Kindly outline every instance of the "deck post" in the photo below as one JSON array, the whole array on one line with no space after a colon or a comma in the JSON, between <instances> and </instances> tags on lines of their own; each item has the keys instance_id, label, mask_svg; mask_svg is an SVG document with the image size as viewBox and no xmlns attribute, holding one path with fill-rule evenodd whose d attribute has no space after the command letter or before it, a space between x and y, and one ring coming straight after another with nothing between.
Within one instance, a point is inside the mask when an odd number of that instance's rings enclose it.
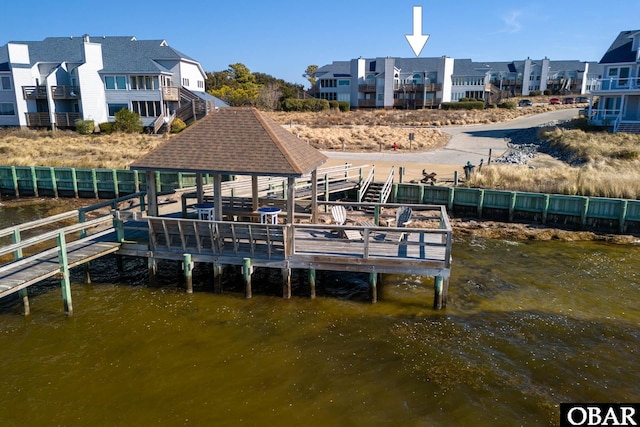
<instances>
[{"instance_id":1,"label":"deck post","mask_svg":"<svg viewBox=\"0 0 640 427\"><path fill-rule=\"evenodd\" d=\"M30 314L30 307L27 288L19 290L19 296L22 300L23 304L23 313L25 316ZM14 229L12 237L12 243L20 243L21 239L20 229ZM14 260L18 260L23 257L23 253L22 249L17 249L13 254ZM12 167L14 170L16 168Z\"/></svg>"},{"instance_id":2,"label":"deck post","mask_svg":"<svg viewBox=\"0 0 640 427\"><path fill-rule=\"evenodd\" d=\"M157 192L156 185L155 175L153 171L146 171L145 174L146 179L146 183L147 203L148 207L147 211L150 216L158 216Z\"/></svg>"},{"instance_id":3,"label":"deck post","mask_svg":"<svg viewBox=\"0 0 640 427\"><path fill-rule=\"evenodd\" d=\"M258 176L252 174L251 178L251 182L252 202L252 209L255 213L259 207L259 197L258 180Z\"/></svg>"},{"instance_id":4,"label":"deck post","mask_svg":"<svg viewBox=\"0 0 640 427\"><path fill-rule=\"evenodd\" d=\"M213 263L213 279L214 293L218 293L218 294L223 292L222 283L222 275L223 269L221 265L217 263Z\"/></svg>"},{"instance_id":5,"label":"deck post","mask_svg":"<svg viewBox=\"0 0 640 427\"><path fill-rule=\"evenodd\" d=\"M454 184L453 182L454 187L458 186L459 181L458 172L456 169L454 172Z\"/></svg>"},{"instance_id":6,"label":"deck post","mask_svg":"<svg viewBox=\"0 0 640 427\"><path fill-rule=\"evenodd\" d=\"M378 204L377 203L374 207L374 222L375 226L379 226L380 210L380 205Z\"/></svg>"},{"instance_id":7,"label":"deck post","mask_svg":"<svg viewBox=\"0 0 640 427\"><path fill-rule=\"evenodd\" d=\"M148 266L149 284L152 288L153 287L157 286L157 261L153 254L148 258Z\"/></svg>"},{"instance_id":8,"label":"deck post","mask_svg":"<svg viewBox=\"0 0 640 427\"><path fill-rule=\"evenodd\" d=\"M203 203L204 201L203 179L203 177L202 173L196 173L196 193L197 203ZM186 208L185 211L186 213Z\"/></svg>"},{"instance_id":9,"label":"deck post","mask_svg":"<svg viewBox=\"0 0 640 427\"><path fill-rule=\"evenodd\" d=\"M316 270L312 268L310 268L308 272L309 274L310 296L311 299L314 299L316 296Z\"/></svg>"},{"instance_id":10,"label":"deck post","mask_svg":"<svg viewBox=\"0 0 640 427\"><path fill-rule=\"evenodd\" d=\"M73 311L69 275L69 270L66 246L66 241L64 231L61 231L57 237L58 254L60 269L62 294L64 307L66 315L72 315Z\"/></svg>"},{"instance_id":11,"label":"deck post","mask_svg":"<svg viewBox=\"0 0 640 427\"><path fill-rule=\"evenodd\" d=\"M288 177L287 182L287 206L288 210L287 215L287 224L294 224L295 211L294 213L295 207L295 177Z\"/></svg>"},{"instance_id":12,"label":"deck post","mask_svg":"<svg viewBox=\"0 0 640 427\"><path fill-rule=\"evenodd\" d=\"M445 283L444 285L445 279L441 276L436 276L434 282L434 302L433 309L441 309L446 307L446 290L448 287L448 279L445 287Z\"/></svg>"},{"instance_id":13,"label":"deck post","mask_svg":"<svg viewBox=\"0 0 640 427\"><path fill-rule=\"evenodd\" d=\"M288 299L292 298L291 297L291 269L289 268L282 268L283 290L283 298Z\"/></svg>"},{"instance_id":14,"label":"deck post","mask_svg":"<svg viewBox=\"0 0 640 427\"><path fill-rule=\"evenodd\" d=\"M318 202L317 198L318 194L317 183L317 169L314 169L311 173L311 179L312 183L311 192L311 205L312 215L311 222L316 225L318 221Z\"/></svg>"},{"instance_id":15,"label":"deck post","mask_svg":"<svg viewBox=\"0 0 640 427\"><path fill-rule=\"evenodd\" d=\"M190 294L193 293L193 273L194 263L192 262L192 258L191 254L183 254L183 268L186 288L186 292Z\"/></svg>"},{"instance_id":16,"label":"deck post","mask_svg":"<svg viewBox=\"0 0 640 427\"><path fill-rule=\"evenodd\" d=\"M214 196L214 218L219 221L223 219L222 198L222 174L214 174L213 178Z\"/></svg>"},{"instance_id":17,"label":"deck post","mask_svg":"<svg viewBox=\"0 0 640 427\"><path fill-rule=\"evenodd\" d=\"M245 298L252 298L251 277L252 272L251 259L249 258L243 258L242 272L245 285Z\"/></svg>"},{"instance_id":18,"label":"deck post","mask_svg":"<svg viewBox=\"0 0 640 427\"><path fill-rule=\"evenodd\" d=\"M371 293L371 302L373 303L377 303L377 289L378 273L374 271L370 273L369 278Z\"/></svg>"}]
</instances>

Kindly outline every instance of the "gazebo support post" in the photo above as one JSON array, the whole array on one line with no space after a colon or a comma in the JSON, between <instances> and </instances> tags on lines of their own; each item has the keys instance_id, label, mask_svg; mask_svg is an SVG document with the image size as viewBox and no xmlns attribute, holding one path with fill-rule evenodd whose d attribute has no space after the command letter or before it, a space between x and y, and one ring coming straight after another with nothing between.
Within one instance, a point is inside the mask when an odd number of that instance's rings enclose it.
<instances>
[{"instance_id":1,"label":"gazebo support post","mask_svg":"<svg viewBox=\"0 0 640 427\"><path fill-rule=\"evenodd\" d=\"M197 203L203 203L204 201L203 177L203 173L196 173L196 185Z\"/></svg>"},{"instance_id":2,"label":"gazebo support post","mask_svg":"<svg viewBox=\"0 0 640 427\"><path fill-rule=\"evenodd\" d=\"M288 177L287 182L287 224L294 224L295 195L295 177Z\"/></svg>"},{"instance_id":3,"label":"gazebo support post","mask_svg":"<svg viewBox=\"0 0 640 427\"><path fill-rule=\"evenodd\" d=\"M258 183L258 176L251 176L252 199L252 208L253 212L257 211L259 204Z\"/></svg>"},{"instance_id":4,"label":"gazebo support post","mask_svg":"<svg viewBox=\"0 0 640 427\"><path fill-rule=\"evenodd\" d=\"M158 216L158 210L157 195L155 175L154 171L145 171L146 184L146 188L148 203L147 211L149 216Z\"/></svg>"},{"instance_id":5,"label":"gazebo support post","mask_svg":"<svg viewBox=\"0 0 640 427\"><path fill-rule=\"evenodd\" d=\"M317 169L314 169L311 174L312 181L311 196L311 215L312 213L311 221L314 225L318 223L318 214L317 209L318 211L317 190Z\"/></svg>"},{"instance_id":6,"label":"gazebo support post","mask_svg":"<svg viewBox=\"0 0 640 427\"><path fill-rule=\"evenodd\" d=\"M223 217L222 214L222 184L221 186L222 174L214 174L214 202L215 218L217 221L221 221Z\"/></svg>"}]
</instances>

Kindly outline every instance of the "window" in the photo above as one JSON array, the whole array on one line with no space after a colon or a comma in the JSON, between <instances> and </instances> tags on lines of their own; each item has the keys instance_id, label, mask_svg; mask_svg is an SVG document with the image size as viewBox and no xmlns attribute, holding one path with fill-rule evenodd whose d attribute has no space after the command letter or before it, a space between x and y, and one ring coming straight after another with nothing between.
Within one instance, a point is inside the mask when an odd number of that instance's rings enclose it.
<instances>
[{"instance_id":1,"label":"window","mask_svg":"<svg viewBox=\"0 0 640 427\"><path fill-rule=\"evenodd\" d=\"M610 77L614 77L618 75L618 69L616 68L610 68L608 72L608 76Z\"/></svg>"},{"instance_id":2,"label":"window","mask_svg":"<svg viewBox=\"0 0 640 427\"><path fill-rule=\"evenodd\" d=\"M159 89L158 80L157 76L130 76L130 80L131 90L155 90Z\"/></svg>"},{"instance_id":3,"label":"window","mask_svg":"<svg viewBox=\"0 0 640 427\"><path fill-rule=\"evenodd\" d=\"M183 78L182 81L182 86L187 87L189 86L189 79L187 78Z\"/></svg>"},{"instance_id":4,"label":"window","mask_svg":"<svg viewBox=\"0 0 640 427\"><path fill-rule=\"evenodd\" d=\"M620 73L619 80L618 82L620 86L626 86L628 82L629 72L630 71L628 67L623 67L625 68L620 68Z\"/></svg>"},{"instance_id":5,"label":"window","mask_svg":"<svg viewBox=\"0 0 640 427\"><path fill-rule=\"evenodd\" d=\"M331 101L337 100L337 94L334 92L324 92L320 94L321 98L326 100Z\"/></svg>"},{"instance_id":6,"label":"window","mask_svg":"<svg viewBox=\"0 0 640 427\"><path fill-rule=\"evenodd\" d=\"M162 114L161 106L159 101L132 101L132 110L137 113L141 117L156 117Z\"/></svg>"},{"instance_id":7,"label":"window","mask_svg":"<svg viewBox=\"0 0 640 427\"><path fill-rule=\"evenodd\" d=\"M108 90L126 90L126 76L105 76L105 88Z\"/></svg>"},{"instance_id":8,"label":"window","mask_svg":"<svg viewBox=\"0 0 640 427\"><path fill-rule=\"evenodd\" d=\"M0 90L11 90L11 80L9 76L2 76L0 79Z\"/></svg>"},{"instance_id":9,"label":"window","mask_svg":"<svg viewBox=\"0 0 640 427\"><path fill-rule=\"evenodd\" d=\"M336 84L336 80L334 79L323 79L320 81L322 89L323 88L333 88L337 86Z\"/></svg>"},{"instance_id":10,"label":"window","mask_svg":"<svg viewBox=\"0 0 640 427\"><path fill-rule=\"evenodd\" d=\"M123 109L128 109L128 105L126 104L108 104L109 116L114 116L116 115L114 114Z\"/></svg>"},{"instance_id":11,"label":"window","mask_svg":"<svg viewBox=\"0 0 640 427\"><path fill-rule=\"evenodd\" d=\"M342 80L338 80L338 86L349 86L350 84L350 80L348 80L340 79Z\"/></svg>"},{"instance_id":12,"label":"window","mask_svg":"<svg viewBox=\"0 0 640 427\"><path fill-rule=\"evenodd\" d=\"M369 65L369 71L375 72L376 70L376 61L371 61Z\"/></svg>"},{"instance_id":13,"label":"window","mask_svg":"<svg viewBox=\"0 0 640 427\"><path fill-rule=\"evenodd\" d=\"M350 102L350 94L338 94L337 100L343 102L351 103Z\"/></svg>"},{"instance_id":14,"label":"window","mask_svg":"<svg viewBox=\"0 0 640 427\"><path fill-rule=\"evenodd\" d=\"M198 80L197 83L198 88L199 88L203 89L204 87L204 81L200 80Z\"/></svg>"},{"instance_id":15,"label":"window","mask_svg":"<svg viewBox=\"0 0 640 427\"><path fill-rule=\"evenodd\" d=\"M13 103L0 103L0 116L15 116L15 109Z\"/></svg>"}]
</instances>

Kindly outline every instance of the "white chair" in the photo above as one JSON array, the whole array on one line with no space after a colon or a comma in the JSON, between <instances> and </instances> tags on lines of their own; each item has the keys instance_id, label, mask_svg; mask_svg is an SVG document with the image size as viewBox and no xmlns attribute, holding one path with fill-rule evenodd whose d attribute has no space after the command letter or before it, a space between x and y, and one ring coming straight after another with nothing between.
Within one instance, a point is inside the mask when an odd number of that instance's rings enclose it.
<instances>
[{"instance_id":1,"label":"white chair","mask_svg":"<svg viewBox=\"0 0 640 427\"><path fill-rule=\"evenodd\" d=\"M333 219L336 224L341 226L345 225L348 220L346 210L343 205L337 205L333 206L331 210ZM361 240L363 235L357 230L341 230L342 234L349 240Z\"/></svg>"}]
</instances>

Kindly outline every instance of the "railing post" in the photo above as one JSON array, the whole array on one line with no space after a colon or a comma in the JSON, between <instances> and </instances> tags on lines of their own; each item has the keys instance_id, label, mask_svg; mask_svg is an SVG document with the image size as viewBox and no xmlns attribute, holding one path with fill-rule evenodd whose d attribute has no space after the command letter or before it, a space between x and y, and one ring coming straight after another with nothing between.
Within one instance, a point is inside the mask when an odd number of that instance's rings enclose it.
<instances>
[{"instance_id":1,"label":"railing post","mask_svg":"<svg viewBox=\"0 0 640 427\"><path fill-rule=\"evenodd\" d=\"M623 234L624 232L626 219L628 207L628 201L626 200L621 200L621 206L619 220L619 230L620 234Z\"/></svg>"},{"instance_id":2,"label":"railing post","mask_svg":"<svg viewBox=\"0 0 640 427\"><path fill-rule=\"evenodd\" d=\"M112 169L112 173L114 190L115 198L119 198L119 185L118 181L117 170L116 169Z\"/></svg>"},{"instance_id":3,"label":"railing post","mask_svg":"<svg viewBox=\"0 0 640 427\"><path fill-rule=\"evenodd\" d=\"M73 185L74 197L77 198L79 197L78 192L78 186L77 177L76 168L71 168L71 170Z\"/></svg>"},{"instance_id":4,"label":"railing post","mask_svg":"<svg viewBox=\"0 0 640 427\"><path fill-rule=\"evenodd\" d=\"M94 196L97 200L99 197L98 186L97 177L97 173L95 168L93 168L91 169L92 177L93 188L94 194Z\"/></svg>"},{"instance_id":5,"label":"railing post","mask_svg":"<svg viewBox=\"0 0 640 427\"><path fill-rule=\"evenodd\" d=\"M376 204L374 207L374 224L379 227L380 208L380 205Z\"/></svg>"},{"instance_id":6,"label":"railing post","mask_svg":"<svg viewBox=\"0 0 640 427\"><path fill-rule=\"evenodd\" d=\"M78 222L80 223L84 223L86 220L86 212L82 209L81 208L78 212ZM84 229L80 230L80 238L84 238L87 236L86 229L82 228Z\"/></svg>"},{"instance_id":7,"label":"railing post","mask_svg":"<svg viewBox=\"0 0 640 427\"><path fill-rule=\"evenodd\" d=\"M38 188L36 170L35 172L35 167L31 166L30 168L32 184L35 197L39 197L39 193Z\"/></svg>"},{"instance_id":8,"label":"railing post","mask_svg":"<svg viewBox=\"0 0 640 427\"><path fill-rule=\"evenodd\" d=\"M71 293L69 275L69 270L66 246L66 240L64 231L61 231L58 235L57 239L58 253L61 279L61 285L64 308L67 315L72 315L73 311Z\"/></svg>"}]
</instances>

